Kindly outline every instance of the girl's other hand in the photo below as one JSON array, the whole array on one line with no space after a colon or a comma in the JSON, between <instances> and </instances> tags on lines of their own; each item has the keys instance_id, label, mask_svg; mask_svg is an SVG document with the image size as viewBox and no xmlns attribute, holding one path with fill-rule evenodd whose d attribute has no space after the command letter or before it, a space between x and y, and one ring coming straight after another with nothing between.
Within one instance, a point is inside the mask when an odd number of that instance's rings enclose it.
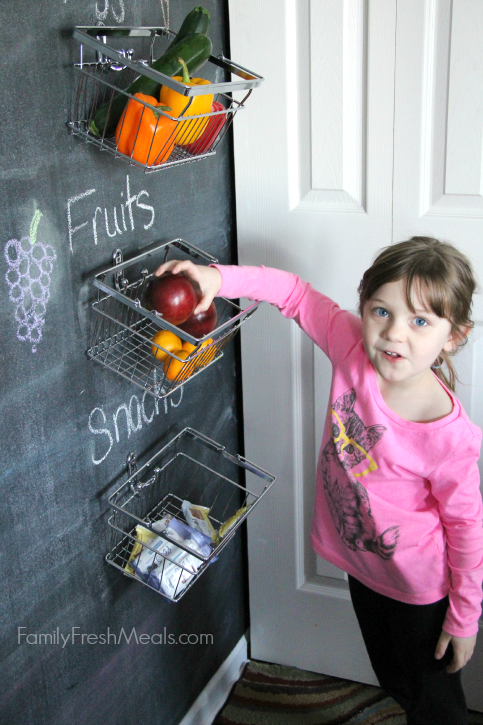
<instances>
[{"instance_id":1,"label":"girl's other hand","mask_svg":"<svg viewBox=\"0 0 483 725\"><path fill-rule=\"evenodd\" d=\"M473 653L476 642L476 634L470 637L459 637L449 634L442 630L435 652L435 658L439 660L443 657L447 649L449 643L451 642L453 650L453 659L446 668L447 673L454 673L461 669L469 660Z\"/></svg>"},{"instance_id":2,"label":"girl's other hand","mask_svg":"<svg viewBox=\"0 0 483 725\"><path fill-rule=\"evenodd\" d=\"M183 272L200 286L202 297L194 311L193 314L197 314L208 309L211 303L220 290L222 285L222 278L220 273L217 268L197 265L188 260L181 261L177 260L172 260L163 264L155 270L154 276L160 276L167 271L175 274Z\"/></svg>"}]
</instances>

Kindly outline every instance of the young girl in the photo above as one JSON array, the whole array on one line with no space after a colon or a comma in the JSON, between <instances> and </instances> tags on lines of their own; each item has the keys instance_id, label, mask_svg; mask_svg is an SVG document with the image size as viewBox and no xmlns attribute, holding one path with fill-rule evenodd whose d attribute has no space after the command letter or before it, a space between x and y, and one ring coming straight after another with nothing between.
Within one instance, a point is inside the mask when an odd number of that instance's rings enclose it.
<instances>
[{"instance_id":1,"label":"young girl","mask_svg":"<svg viewBox=\"0 0 483 725\"><path fill-rule=\"evenodd\" d=\"M466 725L466 706L459 672L473 653L481 610L483 567L482 505L477 464L482 433L469 419L453 392L455 377L449 356L464 342L472 326L470 316L472 295L476 287L469 261L452 246L430 238L416 237L385 249L365 273L359 288L361 318L348 312L291 273L262 267L196 266L189 261L165 263L155 274L185 272L200 284L203 296L195 312L207 309L214 296L268 301L277 306L285 317L294 319L331 360L333 369L329 411L319 457L316 500L311 539L317 554L348 572L351 597L373 668L382 685L406 711L408 725ZM450 371L447 379L442 364Z\"/></svg>"}]
</instances>

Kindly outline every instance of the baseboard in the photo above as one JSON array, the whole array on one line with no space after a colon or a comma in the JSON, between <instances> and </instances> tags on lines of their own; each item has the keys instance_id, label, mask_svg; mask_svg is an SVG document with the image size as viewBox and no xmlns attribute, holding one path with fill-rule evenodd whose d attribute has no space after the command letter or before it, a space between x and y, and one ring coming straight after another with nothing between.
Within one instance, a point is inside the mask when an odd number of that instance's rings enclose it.
<instances>
[{"instance_id":1,"label":"baseboard","mask_svg":"<svg viewBox=\"0 0 483 725\"><path fill-rule=\"evenodd\" d=\"M214 719L226 700L232 687L239 678L248 659L247 654L247 639L243 636L216 673L211 679L182 720L180 725L212 725Z\"/></svg>"}]
</instances>

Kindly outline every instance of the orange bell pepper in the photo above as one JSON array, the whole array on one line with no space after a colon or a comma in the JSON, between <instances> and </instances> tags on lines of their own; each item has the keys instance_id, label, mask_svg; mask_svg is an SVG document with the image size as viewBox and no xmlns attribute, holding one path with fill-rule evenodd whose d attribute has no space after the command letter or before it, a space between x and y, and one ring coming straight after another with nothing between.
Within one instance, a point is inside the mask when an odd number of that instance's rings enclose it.
<instances>
[{"instance_id":1,"label":"orange bell pepper","mask_svg":"<svg viewBox=\"0 0 483 725\"><path fill-rule=\"evenodd\" d=\"M138 101L143 101L165 112L171 112L170 108L159 103L156 98L136 92L125 108L117 126L115 138L117 150L143 164L156 165L163 163L169 158L175 143L175 136L176 122L170 118L154 111Z\"/></svg>"},{"instance_id":2,"label":"orange bell pepper","mask_svg":"<svg viewBox=\"0 0 483 725\"><path fill-rule=\"evenodd\" d=\"M170 89L162 85L160 93L160 104L169 106L172 110L170 116L179 117L183 114L188 117L195 116L202 114L210 113L212 109L214 94L205 94L197 96L193 96L190 104L187 108L190 99L189 97ZM185 145L196 141L203 132L209 120L209 117L183 121L178 121L178 129L176 133L176 144ZM177 58L183 69L183 76L173 76L173 80L192 86L210 85L209 81L199 78L190 78L188 69L185 62L182 58Z\"/></svg>"}]
</instances>

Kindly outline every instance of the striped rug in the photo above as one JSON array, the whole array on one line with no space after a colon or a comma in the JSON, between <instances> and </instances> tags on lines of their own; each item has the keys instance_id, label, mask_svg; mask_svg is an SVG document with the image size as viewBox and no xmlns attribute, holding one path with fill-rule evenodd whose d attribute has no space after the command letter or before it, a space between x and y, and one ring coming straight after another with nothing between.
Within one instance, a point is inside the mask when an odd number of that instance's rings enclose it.
<instances>
[{"instance_id":1,"label":"striped rug","mask_svg":"<svg viewBox=\"0 0 483 725\"><path fill-rule=\"evenodd\" d=\"M402 709L378 687L358 683L306 671L291 667L252 660L247 665L242 676L235 686L227 703L212 725L406 725L406 719ZM483 725L483 714L469 712L470 725Z\"/></svg>"}]
</instances>

